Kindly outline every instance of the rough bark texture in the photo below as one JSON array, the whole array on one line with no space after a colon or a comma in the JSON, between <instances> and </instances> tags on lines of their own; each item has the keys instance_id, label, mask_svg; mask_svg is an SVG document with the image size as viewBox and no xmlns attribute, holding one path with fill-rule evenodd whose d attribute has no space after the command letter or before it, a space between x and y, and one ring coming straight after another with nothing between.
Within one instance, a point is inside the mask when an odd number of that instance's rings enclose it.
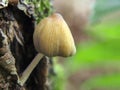
<instances>
[{"instance_id":1,"label":"rough bark texture","mask_svg":"<svg viewBox=\"0 0 120 90\"><path fill-rule=\"evenodd\" d=\"M15 6L13 5L9 5L8 7L1 9L0 10L0 28L5 35L7 36L7 40L9 49L11 55L14 59L15 62L18 75L20 76L21 74L29 64L35 56L37 53L34 48L33 41L33 36L35 21L33 17L29 18L31 17L26 16L24 12L20 10ZM9 71L9 68L8 71L3 66L2 68L0 64L0 90L25 90L23 89L30 90L48 90L48 86L46 85L48 69L48 60L45 56L40 62L37 67L36 67L32 73L24 86L25 87L21 87L17 82L18 79L16 73L15 75L11 75ZM4 53L0 53L0 57L4 56L6 52ZM2 36L0 36L0 43L4 43L2 41ZM2 48L2 44L0 47L1 48ZM2 61L1 58L0 60ZM14 68L15 70L15 67Z\"/></svg>"}]
</instances>

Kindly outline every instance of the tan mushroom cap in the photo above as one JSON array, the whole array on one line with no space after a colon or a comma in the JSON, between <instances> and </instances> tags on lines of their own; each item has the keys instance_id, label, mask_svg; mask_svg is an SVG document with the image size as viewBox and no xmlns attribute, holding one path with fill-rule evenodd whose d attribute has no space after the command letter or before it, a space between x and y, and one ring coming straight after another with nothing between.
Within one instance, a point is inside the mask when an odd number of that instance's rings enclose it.
<instances>
[{"instance_id":1,"label":"tan mushroom cap","mask_svg":"<svg viewBox=\"0 0 120 90\"><path fill-rule=\"evenodd\" d=\"M60 56L65 57L70 56L76 53L76 49L72 35L68 26L61 15L57 13L54 14L41 20L41 22L36 26L35 31L33 37L34 44L35 48L38 52L42 53L47 56L53 57L54 56Z\"/></svg>"}]
</instances>

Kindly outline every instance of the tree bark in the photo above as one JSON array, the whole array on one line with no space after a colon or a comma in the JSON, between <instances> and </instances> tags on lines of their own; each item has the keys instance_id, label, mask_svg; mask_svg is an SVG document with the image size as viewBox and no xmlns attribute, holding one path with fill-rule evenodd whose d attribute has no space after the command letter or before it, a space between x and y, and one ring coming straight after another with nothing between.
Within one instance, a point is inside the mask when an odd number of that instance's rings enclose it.
<instances>
[{"instance_id":1,"label":"tree bark","mask_svg":"<svg viewBox=\"0 0 120 90\"><path fill-rule=\"evenodd\" d=\"M38 65L34 70L27 81L24 86L20 86L18 82L20 77L22 73L33 59L37 53L34 47L33 42L33 34L35 26L35 22L36 22L33 16L30 17L26 15L24 11L18 9L16 5L16 4L18 0L9 0L9 4L8 7L1 9L0 10L0 31L1 29L0 36L0 90L39 90L49 90L49 86L46 84L47 80L48 71L49 61L47 58L48 57L45 57L40 61ZM6 38L5 45L3 41L4 40L3 34ZM5 63L9 60L10 63ZM6 56L7 54L8 56ZM9 58L7 57L9 56Z\"/></svg>"}]
</instances>

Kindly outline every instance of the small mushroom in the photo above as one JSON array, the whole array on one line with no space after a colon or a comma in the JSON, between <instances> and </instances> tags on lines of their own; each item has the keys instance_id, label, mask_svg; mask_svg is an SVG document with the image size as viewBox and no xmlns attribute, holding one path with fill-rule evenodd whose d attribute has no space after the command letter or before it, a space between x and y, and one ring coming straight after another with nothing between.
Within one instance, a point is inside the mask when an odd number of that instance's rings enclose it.
<instances>
[{"instance_id":1,"label":"small mushroom","mask_svg":"<svg viewBox=\"0 0 120 90\"><path fill-rule=\"evenodd\" d=\"M8 0L0 0L0 9L4 8L8 6Z\"/></svg>"},{"instance_id":2,"label":"small mushroom","mask_svg":"<svg viewBox=\"0 0 120 90\"><path fill-rule=\"evenodd\" d=\"M66 57L74 55L76 51L76 49L72 35L68 26L60 14L56 13L52 15L43 19L36 27L34 33L33 37L34 45L37 52L38 50L38 54L27 68L23 73L21 79L21 85L23 85L29 76L30 74L36 66L40 60L44 55L47 56L51 57L55 56L59 56Z\"/></svg>"},{"instance_id":3,"label":"small mushroom","mask_svg":"<svg viewBox=\"0 0 120 90\"><path fill-rule=\"evenodd\" d=\"M70 56L74 54L75 54L76 50L74 42L72 35L68 26L61 15L57 13L54 14L48 17L43 19L36 27L33 38L34 39L33 42L34 40L34 45L37 51L43 53L43 54L48 56L50 57L57 56L61 56L65 57Z\"/></svg>"}]
</instances>

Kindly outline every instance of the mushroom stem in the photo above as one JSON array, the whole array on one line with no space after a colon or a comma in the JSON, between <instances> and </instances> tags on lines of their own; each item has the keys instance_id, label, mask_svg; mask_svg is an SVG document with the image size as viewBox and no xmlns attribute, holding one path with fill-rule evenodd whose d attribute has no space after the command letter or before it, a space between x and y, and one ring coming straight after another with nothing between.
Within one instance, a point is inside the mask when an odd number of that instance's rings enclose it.
<instances>
[{"instance_id":1,"label":"mushroom stem","mask_svg":"<svg viewBox=\"0 0 120 90\"><path fill-rule=\"evenodd\" d=\"M25 70L22 74L22 76L20 78L20 83L18 83L22 86L23 86L25 82L26 82L29 77L31 73L37 65L44 55L40 53L38 53L32 61Z\"/></svg>"}]
</instances>

